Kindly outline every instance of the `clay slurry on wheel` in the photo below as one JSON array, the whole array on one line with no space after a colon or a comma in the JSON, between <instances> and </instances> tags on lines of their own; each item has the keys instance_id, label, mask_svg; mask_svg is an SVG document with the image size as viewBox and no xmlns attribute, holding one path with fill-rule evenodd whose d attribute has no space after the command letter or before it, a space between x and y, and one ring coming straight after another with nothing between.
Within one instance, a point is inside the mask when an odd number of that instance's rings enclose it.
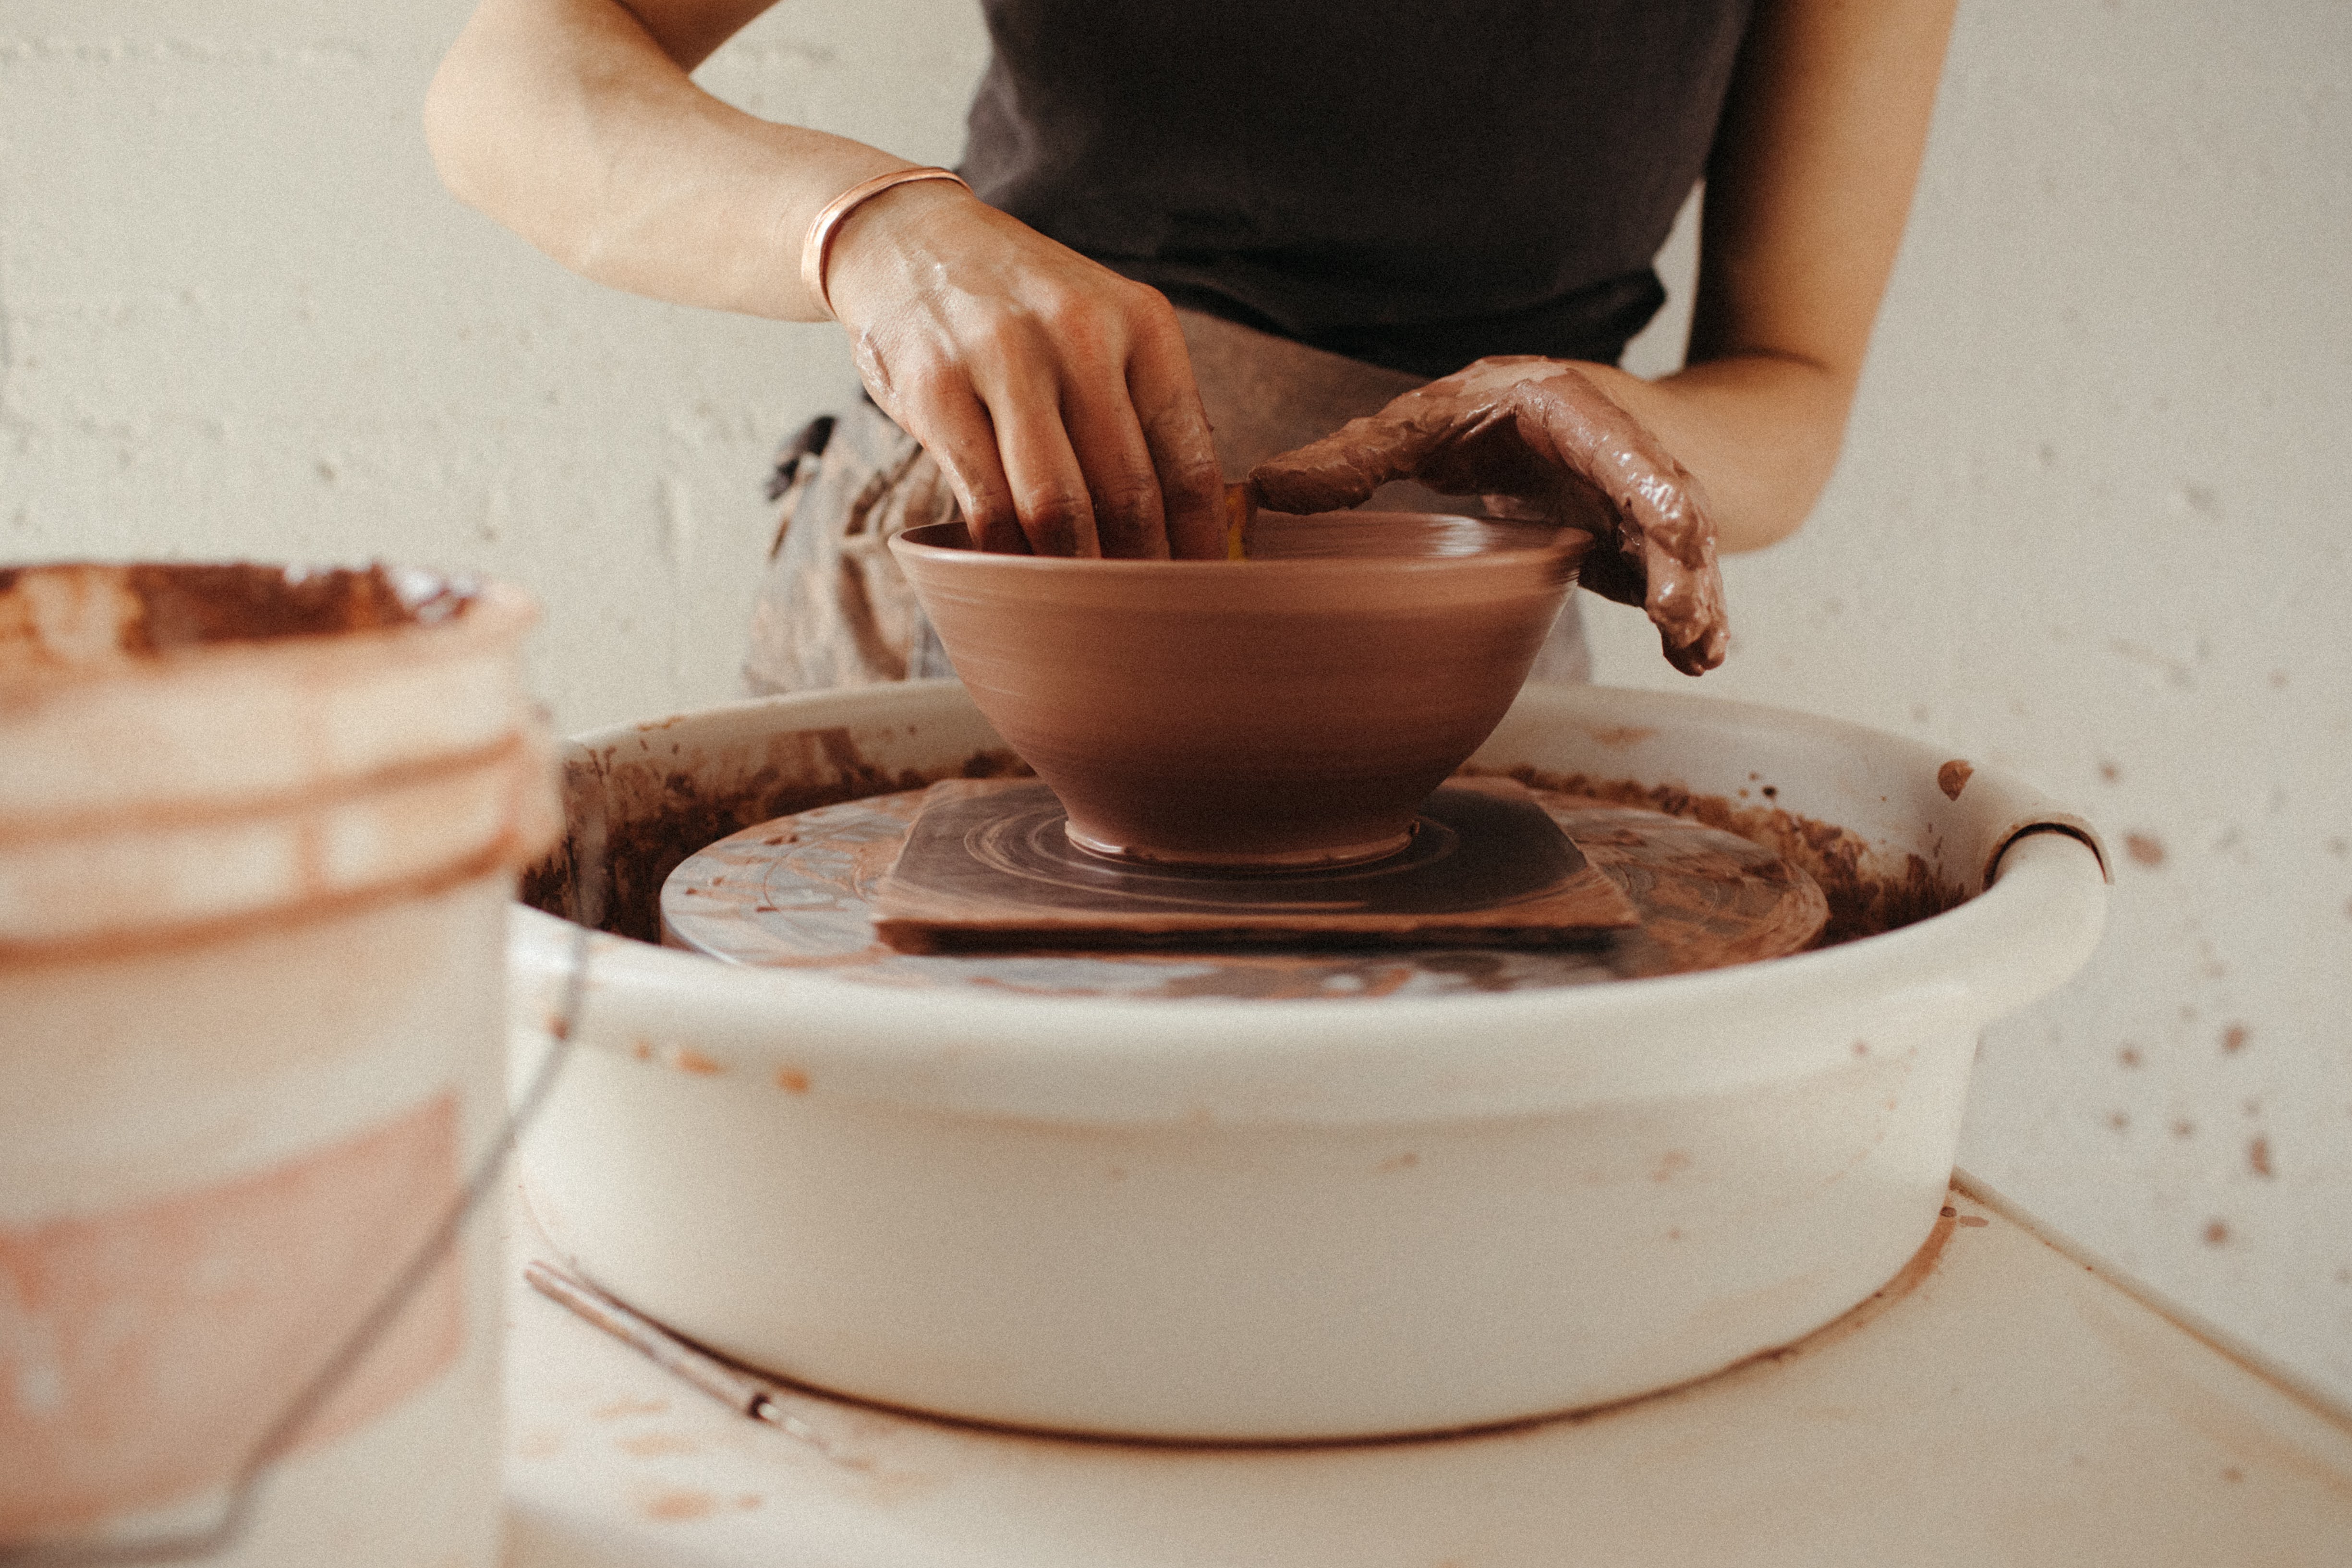
<instances>
[{"instance_id":1,"label":"clay slurry on wheel","mask_svg":"<svg viewBox=\"0 0 2352 1568\"><path fill-rule=\"evenodd\" d=\"M873 893L898 855L926 792L917 789L826 805L739 831L688 857L666 882L661 897L663 941L737 964L824 972L841 980L888 988L965 988L1041 996L1186 999L1347 999L1544 989L1700 970L1797 952L1811 945L1823 925L1823 897L1810 877L1785 859L1739 836L1664 812L1536 789L1529 791L1591 864L1626 894L1641 921L1591 944L1482 947L1224 948L1212 950L906 954L892 949L876 935Z\"/></svg>"}]
</instances>

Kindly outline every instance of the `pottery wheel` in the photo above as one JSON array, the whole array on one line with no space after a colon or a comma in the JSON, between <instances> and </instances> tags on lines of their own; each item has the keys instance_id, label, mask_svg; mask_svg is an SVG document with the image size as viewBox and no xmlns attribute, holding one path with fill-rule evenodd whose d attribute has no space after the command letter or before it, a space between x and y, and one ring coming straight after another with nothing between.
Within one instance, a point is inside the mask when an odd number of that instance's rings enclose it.
<instances>
[{"instance_id":1,"label":"pottery wheel","mask_svg":"<svg viewBox=\"0 0 2352 1568\"><path fill-rule=\"evenodd\" d=\"M870 891L881 938L897 950L915 952L1077 946L1129 950L1246 943L1439 946L1527 946L1593 941L1608 930L1637 925L1639 915L1617 886L1590 864L1524 786L1508 779L1460 779L1438 789L1423 806L1404 850L1368 863L1253 873L1166 866L1106 857L1073 842L1060 800L1036 779L947 779L929 789L893 866Z\"/></svg>"},{"instance_id":2,"label":"pottery wheel","mask_svg":"<svg viewBox=\"0 0 2352 1568\"><path fill-rule=\"evenodd\" d=\"M1519 948L1407 947L1315 951L899 953L877 937L872 892L898 855L926 792L916 790L835 804L752 827L707 847L678 865L661 892L664 941L727 961L773 967L824 969L840 978L890 988L980 987L997 991L1082 998L1303 999L1540 989L1699 970L1798 952L1818 936L1827 911L1820 891L1801 871L1746 839L1663 813L1541 791L1529 791L1591 864L1625 894L1640 921L1586 946Z\"/></svg>"}]
</instances>

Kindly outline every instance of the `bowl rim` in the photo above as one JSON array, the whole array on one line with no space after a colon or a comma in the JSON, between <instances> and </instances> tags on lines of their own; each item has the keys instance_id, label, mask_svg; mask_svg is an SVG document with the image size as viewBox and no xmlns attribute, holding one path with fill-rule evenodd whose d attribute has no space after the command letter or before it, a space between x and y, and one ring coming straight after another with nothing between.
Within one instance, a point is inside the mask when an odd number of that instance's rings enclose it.
<instances>
[{"instance_id":1,"label":"bowl rim","mask_svg":"<svg viewBox=\"0 0 2352 1568\"><path fill-rule=\"evenodd\" d=\"M1202 574L1246 567L1255 575L1375 574L1387 577L1440 572L1457 573L1483 567L1507 570L1565 556L1571 567L1579 565L1596 542L1591 531L1567 525L1557 526L1552 539L1541 544L1503 547L1465 555L1418 557L1388 556L1292 558L1233 560L1084 557L1041 557L932 543L921 536L958 529L969 538L967 524L960 518L908 528L888 538L891 550L949 570L1126 576L1159 573ZM1445 512L1416 511L1376 514L1380 516L1468 522L1510 523L1517 520Z\"/></svg>"}]
</instances>

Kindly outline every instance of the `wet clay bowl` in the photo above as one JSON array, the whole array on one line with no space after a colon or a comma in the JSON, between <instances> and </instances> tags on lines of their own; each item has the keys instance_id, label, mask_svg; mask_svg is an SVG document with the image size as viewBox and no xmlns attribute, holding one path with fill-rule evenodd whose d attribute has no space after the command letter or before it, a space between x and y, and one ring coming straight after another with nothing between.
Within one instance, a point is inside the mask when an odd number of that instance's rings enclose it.
<instances>
[{"instance_id":1,"label":"wet clay bowl","mask_svg":"<svg viewBox=\"0 0 2352 1568\"><path fill-rule=\"evenodd\" d=\"M1704 972L1564 986L1517 981L1509 954L1377 960L1307 985L1281 959L1129 954L1061 961L899 956L869 938L834 962L763 969L656 946L661 882L686 854L756 821L1008 767L1003 743L953 681L855 687L686 712L582 736L565 750L566 846L531 874L512 929L517 1071L539 1062L571 974L575 915L601 924L572 1056L520 1153L533 1208L560 1252L595 1281L706 1346L813 1385L884 1403L1042 1430L1226 1440L1331 1438L1441 1431L1594 1406L1693 1379L1816 1330L1884 1286L1937 1233L1979 1031L2056 988L2088 958L2106 905L2101 860L2075 820L2018 779L1895 734L1706 697L1531 683L1469 766L1717 822L1799 862L1829 894L1837 946Z\"/></svg>"},{"instance_id":2,"label":"wet clay bowl","mask_svg":"<svg viewBox=\"0 0 2352 1568\"><path fill-rule=\"evenodd\" d=\"M1574 578L1590 537L1573 530L1425 513L1354 513L1312 517L1261 513L1247 561L1073 559L974 551L960 522L908 530L892 546L974 703L1063 802L1072 841L1097 853L1165 863L1244 869L1345 863L1379 859L1405 846L1420 803L1493 731L1523 682Z\"/></svg>"}]
</instances>

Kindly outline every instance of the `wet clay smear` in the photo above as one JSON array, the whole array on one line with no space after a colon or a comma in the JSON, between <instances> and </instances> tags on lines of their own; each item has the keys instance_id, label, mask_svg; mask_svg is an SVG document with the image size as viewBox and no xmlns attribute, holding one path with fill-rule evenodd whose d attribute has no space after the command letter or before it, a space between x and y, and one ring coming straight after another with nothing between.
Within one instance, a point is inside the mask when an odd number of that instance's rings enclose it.
<instances>
[{"instance_id":1,"label":"wet clay smear","mask_svg":"<svg viewBox=\"0 0 2352 1568\"><path fill-rule=\"evenodd\" d=\"M1906 853L1898 863L1849 830L1772 807L1754 807L1668 785L1650 785L1629 779L1605 780L1583 773L1555 773L1522 767L1507 774L1533 789L1651 810L1704 823L1763 846L1807 873L1821 890L1829 906L1828 919L1812 946L1825 947L1908 925L1955 907L1966 900L1964 890L1938 877L1922 857Z\"/></svg>"},{"instance_id":2,"label":"wet clay smear","mask_svg":"<svg viewBox=\"0 0 2352 1568\"><path fill-rule=\"evenodd\" d=\"M831 970L839 978L873 986L980 988L1026 995L1143 999L1333 1000L1541 989L1662 976L1768 958L1803 949L1824 918L1823 900L1805 874L1758 844L1695 821L1636 808L1555 796L1528 795L1632 904L1639 924L1592 934L1592 943L1484 946L1364 945L1355 936L1305 936L1296 946L1204 942L1112 947L1053 940L1028 948L901 952L879 938L875 898L928 795L923 791L846 800L752 828L698 852L667 880L663 915L679 943L719 958L766 967Z\"/></svg>"},{"instance_id":3,"label":"wet clay smear","mask_svg":"<svg viewBox=\"0 0 2352 1568\"><path fill-rule=\"evenodd\" d=\"M643 725L635 743L606 747L567 759L563 770L564 836L549 856L524 873L521 901L562 918L590 921L612 934L653 943L660 940L659 894L665 880L689 855L747 827L821 806L922 789L942 778L1029 777L1029 768L1009 751L977 752L952 769L888 771L867 760L846 728L783 732L745 749L718 755L663 737L664 725ZM583 867L602 867L595 911L582 909Z\"/></svg>"},{"instance_id":4,"label":"wet clay smear","mask_svg":"<svg viewBox=\"0 0 2352 1568\"><path fill-rule=\"evenodd\" d=\"M690 855L749 827L818 808L919 790L942 778L1028 778L1029 769L1008 751L978 751L956 766L927 771L880 768L865 757L847 728L786 732L721 750L667 739L665 724L652 723L628 742L575 755L564 765L565 838L523 876L522 899L545 912L648 943L661 939L660 893L666 879ZM1864 839L1841 828L1776 809L1759 809L1675 788L1522 768L1509 775L1541 791L1662 812L1742 838L1809 873L1828 901L1827 921L1812 946L1829 946L1914 923L1962 903L1965 895L1914 855L1889 870ZM837 869L843 931L825 931L820 966L869 962L887 968L899 958L874 938L861 888L888 868L919 796L905 793L903 814L875 813L876 862ZM1405 982L1405 966L1385 961L1360 974L1301 976L1295 961L1268 958L1237 989L1238 972L1204 978L1205 995L1383 994ZM1444 969L1461 988L1507 990L1553 980L1517 972L1541 956L1466 952L1425 959L1423 968ZM1663 946L1654 954L1630 944L1621 958L1628 974L1665 973L1686 967L1687 957ZM593 911L581 908L579 867L604 867ZM1142 989L1151 995L1195 994L1157 971ZM1043 990L1056 991L1070 982L1060 974L1034 977ZM1601 865L1612 851L1587 840L1587 853ZM1598 967L1572 983L1618 977ZM1622 879L1626 870L1612 861L1602 869ZM1591 826L1564 823L1572 838Z\"/></svg>"},{"instance_id":5,"label":"wet clay smear","mask_svg":"<svg viewBox=\"0 0 2352 1568\"><path fill-rule=\"evenodd\" d=\"M472 581L403 568L325 569L256 564L60 564L0 569L0 675L98 666L211 645L438 624L463 612L479 591Z\"/></svg>"}]
</instances>

